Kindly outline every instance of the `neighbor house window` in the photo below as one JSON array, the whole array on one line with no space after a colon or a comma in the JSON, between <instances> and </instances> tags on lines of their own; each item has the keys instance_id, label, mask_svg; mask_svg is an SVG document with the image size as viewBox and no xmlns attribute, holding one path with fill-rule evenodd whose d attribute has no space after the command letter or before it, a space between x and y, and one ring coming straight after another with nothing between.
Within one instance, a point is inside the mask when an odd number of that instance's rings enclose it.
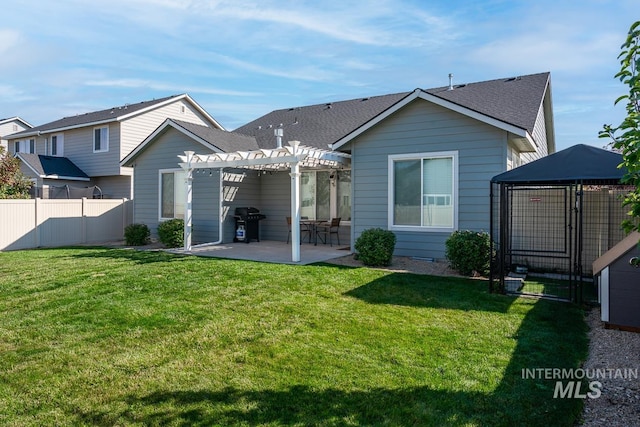
<instances>
[{"instance_id":1,"label":"neighbor house window","mask_svg":"<svg viewBox=\"0 0 640 427\"><path fill-rule=\"evenodd\" d=\"M94 128L93 143L93 152L105 152L109 150L109 129L107 125L103 127L98 127Z\"/></svg>"},{"instance_id":2,"label":"neighbor house window","mask_svg":"<svg viewBox=\"0 0 640 427\"><path fill-rule=\"evenodd\" d=\"M16 141L14 147L15 153L21 152L26 153L35 153L35 139L28 139L26 140Z\"/></svg>"},{"instance_id":3,"label":"neighbor house window","mask_svg":"<svg viewBox=\"0 0 640 427\"><path fill-rule=\"evenodd\" d=\"M311 219L328 219L339 217L344 221L350 221L351 211L351 172L348 170L334 170L330 171L319 171L303 172L301 175L301 216L305 216Z\"/></svg>"},{"instance_id":4,"label":"neighbor house window","mask_svg":"<svg viewBox=\"0 0 640 427\"><path fill-rule=\"evenodd\" d=\"M50 139L50 155L53 156L63 156L63 134L58 134L56 135L52 135Z\"/></svg>"},{"instance_id":5,"label":"neighbor house window","mask_svg":"<svg viewBox=\"0 0 640 427\"><path fill-rule=\"evenodd\" d=\"M389 155L389 224L390 228L401 230L420 229L427 231L451 231L457 227L457 152L439 152L404 155Z\"/></svg>"},{"instance_id":6,"label":"neighbor house window","mask_svg":"<svg viewBox=\"0 0 640 427\"><path fill-rule=\"evenodd\" d=\"M162 220L179 218L184 220L186 194L185 183L185 179L186 175L184 171L180 170L160 170L160 182L159 203L160 219Z\"/></svg>"}]
</instances>

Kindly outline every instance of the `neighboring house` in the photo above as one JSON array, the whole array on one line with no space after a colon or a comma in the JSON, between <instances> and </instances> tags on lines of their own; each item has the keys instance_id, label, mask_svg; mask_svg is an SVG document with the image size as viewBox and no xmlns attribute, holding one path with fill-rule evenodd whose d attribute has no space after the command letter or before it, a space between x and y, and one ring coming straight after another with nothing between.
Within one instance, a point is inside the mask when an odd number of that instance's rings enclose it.
<instances>
[{"instance_id":1,"label":"neighboring house","mask_svg":"<svg viewBox=\"0 0 640 427\"><path fill-rule=\"evenodd\" d=\"M5 136L28 129L32 128L33 126L18 116L4 119L0 119L0 146L4 147L6 151L8 148L8 142Z\"/></svg>"},{"instance_id":2,"label":"neighboring house","mask_svg":"<svg viewBox=\"0 0 640 427\"><path fill-rule=\"evenodd\" d=\"M66 185L84 187L98 186L105 198L132 198L131 169L120 165L121 160L166 119L170 117L215 128L222 129L220 125L187 94L183 94L71 116L19 132L8 135L9 152L16 154L23 162L22 171L35 182L36 186L41 189L40 194L47 194L47 188ZM50 157L67 158L65 162L51 161ZM71 169L77 169L82 173L68 174ZM48 164L49 168L45 171L42 167L43 162ZM69 169L69 162L75 167Z\"/></svg>"},{"instance_id":3,"label":"neighboring house","mask_svg":"<svg viewBox=\"0 0 640 427\"><path fill-rule=\"evenodd\" d=\"M134 200L134 221L147 223L154 231L159 221L173 217L180 217L185 200L175 183L184 175L177 156L189 150L199 154L240 151L236 156L220 156L210 165L228 165L221 183L216 168L205 174L194 173L193 194L193 237L197 241L231 240L234 232L232 217L234 207L254 206L267 216L260 228L261 239L286 241L288 233L285 217L291 213L290 169L282 168L265 169L258 161L242 171L232 168L242 163L224 159L258 157L279 146L275 130L281 130L285 142L296 140L305 146L350 155L351 163L333 167L320 164L301 172L300 214L313 218L342 217L341 239L352 244L365 229L377 227L392 230L397 237L396 254L440 259L444 257L444 241L456 229L489 230L489 191L491 178L500 173L555 151L550 81L550 73L531 75L351 100L277 110L224 135L227 146L217 145L215 139L182 130L168 121L122 161L122 167L135 166L134 183L136 195L143 191L147 198ZM223 196L222 233L218 234L219 194ZM234 146L234 133L252 137ZM174 209L165 209L167 199ZM253 146L263 150L251 152ZM214 191L219 184L222 191Z\"/></svg>"}]
</instances>

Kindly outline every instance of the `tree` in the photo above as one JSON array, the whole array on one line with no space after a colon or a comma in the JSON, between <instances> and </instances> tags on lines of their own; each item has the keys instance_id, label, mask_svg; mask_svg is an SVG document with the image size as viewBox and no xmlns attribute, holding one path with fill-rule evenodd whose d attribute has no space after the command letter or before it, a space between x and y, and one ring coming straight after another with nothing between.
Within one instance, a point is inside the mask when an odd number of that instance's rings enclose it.
<instances>
[{"instance_id":1,"label":"tree","mask_svg":"<svg viewBox=\"0 0 640 427\"><path fill-rule=\"evenodd\" d=\"M19 159L9 154L4 148L0 146L0 199L20 199L29 198L29 191L33 183L21 172Z\"/></svg>"},{"instance_id":2,"label":"tree","mask_svg":"<svg viewBox=\"0 0 640 427\"><path fill-rule=\"evenodd\" d=\"M627 116L619 126L604 125L604 130L599 133L600 137L612 138L612 147L622 153L623 161L621 165L627 168L627 172L621 181L635 188L624 197L623 205L631 208L627 214L631 217L623 221L622 226L627 233L636 230L640 231L640 74L640 20L631 25L626 41L621 46L622 50L618 57L622 69L614 76L629 87L629 93L621 96L615 101L616 106L619 102L626 101L626 108Z\"/></svg>"}]
</instances>

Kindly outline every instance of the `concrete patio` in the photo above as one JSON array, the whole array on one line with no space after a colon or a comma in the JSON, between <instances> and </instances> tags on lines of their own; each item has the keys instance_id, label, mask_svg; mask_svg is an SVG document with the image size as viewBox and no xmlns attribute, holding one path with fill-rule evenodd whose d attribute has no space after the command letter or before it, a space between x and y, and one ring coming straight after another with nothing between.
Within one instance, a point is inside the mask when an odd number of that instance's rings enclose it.
<instances>
[{"instance_id":1,"label":"concrete patio","mask_svg":"<svg viewBox=\"0 0 640 427\"><path fill-rule=\"evenodd\" d=\"M169 251L176 253L196 255L197 256L249 260L285 264L297 264L302 265L326 261L330 259L342 257L350 254L350 247L347 245L334 245L333 247L327 244L320 244L316 245L305 243L300 245L300 262L292 262L292 250L291 245L284 242L276 241L267 241L263 240L259 242L253 241L247 244L242 242L232 243L225 243L214 245L193 246L191 251L186 252L182 249L174 249Z\"/></svg>"}]
</instances>

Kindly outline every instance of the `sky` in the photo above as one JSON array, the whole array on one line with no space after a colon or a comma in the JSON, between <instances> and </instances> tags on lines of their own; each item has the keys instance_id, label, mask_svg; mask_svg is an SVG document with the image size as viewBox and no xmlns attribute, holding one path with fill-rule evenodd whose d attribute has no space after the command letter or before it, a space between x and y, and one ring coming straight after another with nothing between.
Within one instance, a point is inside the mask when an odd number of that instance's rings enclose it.
<instances>
[{"instance_id":1,"label":"sky","mask_svg":"<svg viewBox=\"0 0 640 427\"><path fill-rule=\"evenodd\" d=\"M455 85L550 71L557 151L579 143L602 147L609 141L597 137L604 124L618 125L625 116L624 104L614 105L615 100L629 89L614 77L620 68L619 52L631 24L640 18L639 0L489 0L485 1L441 0L104 0L24 0L4 3L0 37L0 119L18 116L35 126L68 116L178 94L187 93L229 131L274 110L448 85L450 72Z\"/></svg>"}]
</instances>

